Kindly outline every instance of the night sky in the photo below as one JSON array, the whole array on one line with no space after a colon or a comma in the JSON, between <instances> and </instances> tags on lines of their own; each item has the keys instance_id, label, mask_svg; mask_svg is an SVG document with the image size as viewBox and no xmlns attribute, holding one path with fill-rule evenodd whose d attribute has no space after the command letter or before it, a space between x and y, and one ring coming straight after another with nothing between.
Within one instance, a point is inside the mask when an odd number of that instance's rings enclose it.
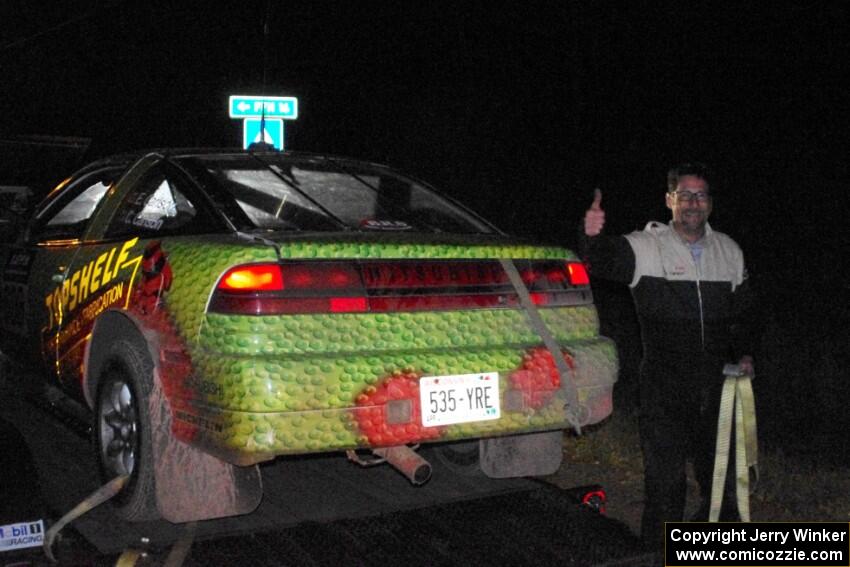
<instances>
[{"instance_id":1,"label":"night sky","mask_svg":"<svg viewBox=\"0 0 850 567\"><path fill-rule=\"evenodd\" d=\"M848 239L843 228L847 207L850 104L847 92L848 10L843 3L799 2L796 7L751 8L738 3L509 2L497 10L494 2L284 2L248 1L99 2L65 1L41 5L21 0L4 0L0 22L0 139L5 149L22 136L60 136L92 139L86 159L130 149L171 146L235 146L241 142L241 124L227 116L228 94L296 95L300 102L300 119L287 123L287 147L364 158L397 166L429 181L512 233L570 245L594 187L602 188L611 231L628 231L669 215L662 205L666 168L681 160L705 160L718 171L713 225L735 237L746 251L752 272L766 274L795 270L803 264L820 278L838 277ZM0 154L0 184L15 181L21 165ZM63 178L78 163L40 174L52 180Z\"/></svg>"}]
</instances>

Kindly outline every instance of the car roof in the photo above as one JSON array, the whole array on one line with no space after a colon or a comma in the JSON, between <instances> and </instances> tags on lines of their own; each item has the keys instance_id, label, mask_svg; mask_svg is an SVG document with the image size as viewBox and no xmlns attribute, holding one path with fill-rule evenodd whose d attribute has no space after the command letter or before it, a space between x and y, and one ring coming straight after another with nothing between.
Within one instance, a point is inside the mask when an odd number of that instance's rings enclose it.
<instances>
[{"instance_id":1,"label":"car roof","mask_svg":"<svg viewBox=\"0 0 850 567\"><path fill-rule=\"evenodd\" d=\"M124 152L106 156L91 162L74 172L72 177L77 178L99 169L112 166L119 167L128 167L145 156L158 155L166 159L171 158L213 157L217 156L228 157L244 157L255 156L260 159L267 158L277 159L310 160L329 162L339 167L364 167L383 170L404 177L426 188L440 197L458 207L487 227L495 234L503 233L491 223L476 213L434 187L429 183L407 172L386 164L366 160L331 154L312 152L265 150L248 150L236 147L154 147ZM50 194L35 207L36 211L42 210L50 199Z\"/></svg>"},{"instance_id":2,"label":"car roof","mask_svg":"<svg viewBox=\"0 0 850 567\"><path fill-rule=\"evenodd\" d=\"M391 166L371 161L337 155L313 152L289 151L254 151L237 148L207 147L154 147L115 154L103 157L86 165L82 170L113 165L124 165L129 164L147 155L158 154L167 157L183 158L188 157L221 156L242 156L253 155L261 157L265 156L276 157L289 157L299 159L313 159L330 160L342 162L354 163L390 169L396 169Z\"/></svg>"}]
</instances>

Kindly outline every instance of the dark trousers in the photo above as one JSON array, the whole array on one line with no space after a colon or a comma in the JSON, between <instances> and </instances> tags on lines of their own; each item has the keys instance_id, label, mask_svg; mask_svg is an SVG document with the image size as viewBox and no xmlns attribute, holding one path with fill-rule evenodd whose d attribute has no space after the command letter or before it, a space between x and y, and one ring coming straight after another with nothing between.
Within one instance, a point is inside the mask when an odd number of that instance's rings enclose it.
<instances>
[{"instance_id":1,"label":"dark trousers","mask_svg":"<svg viewBox=\"0 0 850 567\"><path fill-rule=\"evenodd\" d=\"M686 462L690 460L693 464L702 502L697 520L707 521L713 472L718 411L723 382L722 368L725 359L697 354L690 357L647 357L641 363L639 431L644 461L644 485L645 493L641 532L644 543L655 550L663 547L663 522L668 521L683 521L686 501ZM734 483L727 480L721 520L737 520L736 505L734 499ZM726 479L734 478L734 466L731 462Z\"/></svg>"}]
</instances>

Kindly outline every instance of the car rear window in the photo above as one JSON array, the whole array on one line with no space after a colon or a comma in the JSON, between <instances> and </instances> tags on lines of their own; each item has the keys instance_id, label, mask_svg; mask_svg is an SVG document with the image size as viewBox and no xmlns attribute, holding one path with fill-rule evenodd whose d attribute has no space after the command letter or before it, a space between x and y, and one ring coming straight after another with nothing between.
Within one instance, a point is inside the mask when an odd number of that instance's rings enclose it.
<instances>
[{"instance_id":1,"label":"car rear window","mask_svg":"<svg viewBox=\"0 0 850 567\"><path fill-rule=\"evenodd\" d=\"M444 233L492 233L494 229L470 213L420 183L386 168L345 161L269 156L253 157L247 154L243 156L200 156L194 158L236 202L255 227L270 230L317 230L404 231Z\"/></svg>"}]
</instances>

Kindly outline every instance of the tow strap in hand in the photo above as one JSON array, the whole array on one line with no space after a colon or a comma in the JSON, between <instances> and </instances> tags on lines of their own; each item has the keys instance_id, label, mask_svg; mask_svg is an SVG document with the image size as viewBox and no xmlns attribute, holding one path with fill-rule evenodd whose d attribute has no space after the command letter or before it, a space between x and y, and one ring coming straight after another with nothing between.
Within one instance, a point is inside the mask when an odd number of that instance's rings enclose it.
<instances>
[{"instance_id":1,"label":"tow strap in hand","mask_svg":"<svg viewBox=\"0 0 850 567\"><path fill-rule=\"evenodd\" d=\"M735 426L735 455L736 497L738 510L741 520L745 522L750 522L749 493L749 471L752 466L758 479L757 460L757 436L754 398L750 375L727 376L723 386L718 419L716 448L709 517L709 522L717 522L720 514L725 484L730 451L730 442L732 431L733 415Z\"/></svg>"}]
</instances>

